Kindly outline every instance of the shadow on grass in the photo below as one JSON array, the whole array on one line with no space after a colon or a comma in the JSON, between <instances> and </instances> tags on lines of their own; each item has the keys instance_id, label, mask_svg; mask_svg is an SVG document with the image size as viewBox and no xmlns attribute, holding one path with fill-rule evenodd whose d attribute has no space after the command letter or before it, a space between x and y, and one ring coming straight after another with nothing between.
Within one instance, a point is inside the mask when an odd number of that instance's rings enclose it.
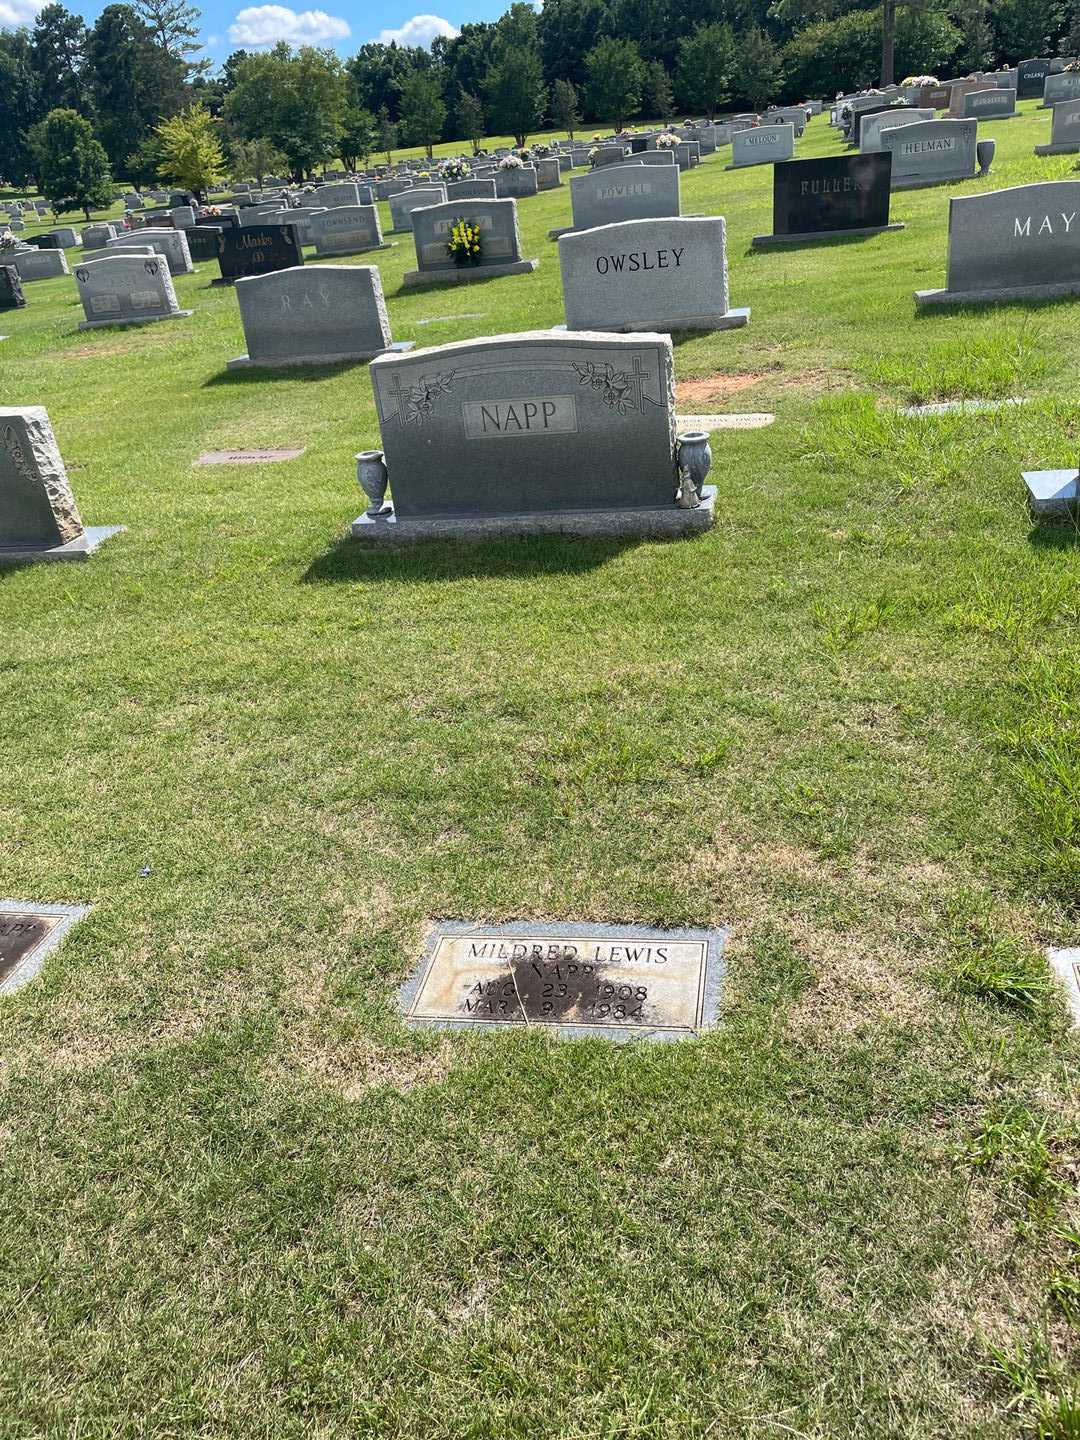
<instances>
[{"instance_id":1,"label":"shadow on grass","mask_svg":"<svg viewBox=\"0 0 1080 1440\"><path fill-rule=\"evenodd\" d=\"M1051 551L1067 551L1080 549L1080 517L1073 520L1063 520L1059 522L1040 522L1033 524L1029 532L1028 539L1033 548Z\"/></svg>"},{"instance_id":2,"label":"shadow on grass","mask_svg":"<svg viewBox=\"0 0 1080 1440\"><path fill-rule=\"evenodd\" d=\"M302 577L302 583L394 582L407 581L438 584L469 578L510 578L585 573L599 568L641 542L637 537L585 539L569 536L524 536L486 541L427 541L383 550L346 536L316 559Z\"/></svg>"},{"instance_id":3,"label":"shadow on grass","mask_svg":"<svg viewBox=\"0 0 1080 1440\"><path fill-rule=\"evenodd\" d=\"M233 370L224 369L212 375L203 382L203 388L235 385L262 384L268 381L317 381L331 378L339 372L369 364L367 360L345 360L340 361L282 366L255 366Z\"/></svg>"}]
</instances>

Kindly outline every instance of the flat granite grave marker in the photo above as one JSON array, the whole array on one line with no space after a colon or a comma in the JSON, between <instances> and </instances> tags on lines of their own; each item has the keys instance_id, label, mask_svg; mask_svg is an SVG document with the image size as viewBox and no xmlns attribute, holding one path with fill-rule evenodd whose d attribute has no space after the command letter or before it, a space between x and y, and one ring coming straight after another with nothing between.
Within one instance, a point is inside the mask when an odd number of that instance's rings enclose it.
<instances>
[{"instance_id":1,"label":"flat granite grave marker","mask_svg":"<svg viewBox=\"0 0 1080 1440\"><path fill-rule=\"evenodd\" d=\"M12 564L35 560L83 560L124 527L84 527L47 413L43 407L0 407L0 564Z\"/></svg>"},{"instance_id":2,"label":"flat granite grave marker","mask_svg":"<svg viewBox=\"0 0 1080 1440\"><path fill-rule=\"evenodd\" d=\"M259 275L303 265L304 256L295 227L288 225L261 225L219 232L217 256L221 272L220 278L211 281L212 286L227 285L244 276Z\"/></svg>"},{"instance_id":3,"label":"flat granite grave marker","mask_svg":"<svg viewBox=\"0 0 1080 1440\"><path fill-rule=\"evenodd\" d=\"M740 131L733 136L732 147L732 162L724 168L730 170L792 159L794 151L794 127L789 124Z\"/></svg>"},{"instance_id":4,"label":"flat granite grave marker","mask_svg":"<svg viewBox=\"0 0 1080 1440\"><path fill-rule=\"evenodd\" d=\"M194 312L179 308L168 266L157 254L150 257L115 254L103 259L79 264L74 272L86 318L78 327L83 330L112 326L138 325L189 316Z\"/></svg>"},{"instance_id":5,"label":"flat granite grave marker","mask_svg":"<svg viewBox=\"0 0 1080 1440\"><path fill-rule=\"evenodd\" d=\"M718 330L742 327L750 320L750 308L730 309L729 304L725 221L722 217L666 218L628 221L564 235L558 242L567 328L572 331L667 332L697 329Z\"/></svg>"},{"instance_id":6,"label":"flat granite grave marker","mask_svg":"<svg viewBox=\"0 0 1080 1440\"><path fill-rule=\"evenodd\" d=\"M521 258L516 200L507 199L469 201L463 206L457 201L424 207L414 214L413 233L418 269L404 273L403 283L406 287L439 282L463 283L496 276L528 273L538 268L538 260ZM479 228L481 236L481 254L475 264L456 264L448 253L447 246L455 224L461 220L469 221Z\"/></svg>"},{"instance_id":7,"label":"flat granite grave marker","mask_svg":"<svg viewBox=\"0 0 1080 1440\"><path fill-rule=\"evenodd\" d=\"M19 273L14 265L0 264L0 310L10 310L24 307L26 302Z\"/></svg>"},{"instance_id":8,"label":"flat granite grave marker","mask_svg":"<svg viewBox=\"0 0 1080 1440\"><path fill-rule=\"evenodd\" d=\"M352 524L352 535L368 543L397 544L432 538L481 539L510 534L677 535L706 530L712 522L715 491L703 483L709 464L683 460L676 446L672 341L667 336L541 331L460 341L407 356L380 356L370 366L383 449L360 453L358 473L372 506ZM383 503L388 478L393 504Z\"/></svg>"},{"instance_id":9,"label":"flat granite grave marker","mask_svg":"<svg viewBox=\"0 0 1080 1440\"><path fill-rule=\"evenodd\" d=\"M384 242L377 206L369 205L333 207L311 217L310 229L317 256L337 256L363 253L373 250L391 248L396 242Z\"/></svg>"},{"instance_id":10,"label":"flat granite grave marker","mask_svg":"<svg viewBox=\"0 0 1080 1440\"><path fill-rule=\"evenodd\" d=\"M872 153L783 162L773 168L773 235L755 237L751 243L757 248L798 244L835 236L862 237L904 229L903 223L889 223L892 156L889 152Z\"/></svg>"},{"instance_id":11,"label":"flat granite grave marker","mask_svg":"<svg viewBox=\"0 0 1080 1440\"><path fill-rule=\"evenodd\" d=\"M1080 470L1076 469L1023 472L1022 477L1027 488L1029 508L1036 519L1043 519L1075 522L1080 516Z\"/></svg>"},{"instance_id":12,"label":"flat granite grave marker","mask_svg":"<svg viewBox=\"0 0 1080 1440\"><path fill-rule=\"evenodd\" d=\"M918 124L891 129L887 127L880 132L882 150L890 152L893 156L891 183L894 190L925 188L952 181L973 178L978 164L978 121L971 119L937 119Z\"/></svg>"},{"instance_id":13,"label":"flat granite grave marker","mask_svg":"<svg viewBox=\"0 0 1080 1440\"><path fill-rule=\"evenodd\" d=\"M289 461L299 458L305 453L305 446L291 448L205 451L193 462L196 466L239 465L277 463Z\"/></svg>"},{"instance_id":14,"label":"flat granite grave marker","mask_svg":"<svg viewBox=\"0 0 1080 1440\"><path fill-rule=\"evenodd\" d=\"M1080 947L1062 948L1052 947L1047 949L1047 957L1051 968L1063 983L1066 998L1074 1027L1080 1026Z\"/></svg>"},{"instance_id":15,"label":"flat granite grave marker","mask_svg":"<svg viewBox=\"0 0 1080 1440\"><path fill-rule=\"evenodd\" d=\"M88 906L26 902L13 900L0 900L0 995L11 993L39 974L48 955L57 948L73 926L89 912Z\"/></svg>"},{"instance_id":16,"label":"flat granite grave marker","mask_svg":"<svg viewBox=\"0 0 1080 1440\"><path fill-rule=\"evenodd\" d=\"M1050 143L1034 147L1034 152L1037 156L1076 153L1080 150L1080 98L1059 102L1053 106Z\"/></svg>"},{"instance_id":17,"label":"flat granite grave marker","mask_svg":"<svg viewBox=\"0 0 1080 1440\"><path fill-rule=\"evenodd\" d=\"M570 182L572 225L549 230L549 238L557 239L564 235L624 221L679 216L681 208L680 193L680 172L674 163L647 166L640 163L629 163L572 177Z\"/></svg>"},{"instance_id":18,"label":"flat granite grave marker","mask_svg":"<svg viewBox=\"0 0 1080 1440\"><path fill-rule=\"evenodd\" d=\"M376 267L318 265L278 271L271 274L237 279L235 287L249 353L227 363L229 369L332 363L370 359L382 353L412 349L412 342L393 343L379 272Z\"/></svg>"},{"instance_id":19,"label":"flat granite grave marker","mask_svg":"<svg viewBox=\"0 0 1080 1440\"><path fill-rule=\"evenodd\" d=\"M918 307L1027 299L1052 299L1080 293L1080 179L1035 183L977 195L955 197L950 200L947 280L945 289L915 292Z\"/></svg>"},{"instance_id":20,"label":"flat granite grave marker","mask_svg":"<svg viewBox=\"0 0 1080 1440\"><path fill-rule=\"evenodd\" d=\"M399 1001L407 1023L413 1026L460 1029L540 1025L565 1038L600 1036L619 1041L635 1039L670 1040L689 1038L715 1027L724 971L723 954L726 932L692 929L674 930L582 924L517 924L486 926L444 921L431 927L419 966L401 990Z\"/></svg>"}]
</instances>

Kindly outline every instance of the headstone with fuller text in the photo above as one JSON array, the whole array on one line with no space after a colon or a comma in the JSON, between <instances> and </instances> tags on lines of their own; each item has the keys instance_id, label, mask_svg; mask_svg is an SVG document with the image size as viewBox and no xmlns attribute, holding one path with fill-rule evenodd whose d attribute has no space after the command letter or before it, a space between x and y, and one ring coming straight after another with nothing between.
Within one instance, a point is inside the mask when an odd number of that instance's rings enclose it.
<instances>
[{"instance_id":1,"label":"headstone with fuller text","mask_svg":"<svg viewBox=\"0 0 1080 1440\"><path fill-rule=\"evenodd\" d=\"M712 523L713 489L704 485L699 504L678 504L675 495L686 496L687 478L678 476L672 341L668 337L539 331L466 340L402 356L381 356L370 367L392 504L376 502L352 526L352 534L368 543L395 544L430 538L478 539L508 534L677 535L703 530Z\"/></svg>"},{"instance_id":2,"label":"headstone with fuller text","mask_svg":"<svg viewBox=\"0 0 1080 1440\"><path fill-rule=\"evenodd\" d=\"M724 168L730 170L764 164L769 164L792 159L794 151L794 128L790 125L765 126L740 132L734 135L732 145L732 162Z\"/></svg>"},{"instance_id":3,"label":"headstone with fuller text","mask_svg":"<svg viewBox=\"0 0 1080 1440\"><path fill-rule=\"evenodd\" d=\"M1071 154L1080 151L1080 96L1076 99L1059 102L1053 108L1050 140L1048 144L1036 146L1033 152L1037 155Z\"/></svg>"},{"instance_id":4,"label":"headstone with fuller text","mask_svg":"<svg viewBox=\"0 0 1080 1440\"><path fill-rule=\"evenodd\" d=\"M1080 179L1029 184L977 195L954 197L950 202L947 278L945 289L915 293L919 307L1027 299L1050 299L1080 294Z\"/></svg>"},{"instance_id":5,"label":"headstone with fuller text","mask_svg":"<svg viewBox=\"0 0 1080 1440\"><path fill-rule=\"evenodd\" d=\"M46 410L41 407L0 408L0 565L38 559L83 559L123 527L99 527L88 529L83 524Z\"/></svg>"},{"instance_id":6,"label":"headstone with fuller text","mask_svg":"<svg viewBox=\"0 0 1080 1440\"><path fill-rule=\"evenodd\" d=\"M470 201L463 205L456 201L421 208L413 215L413 235L418 269L406 273L402 282L406 287L439 282L466 282L498 276L528 273L537 269L536 259L522 259L516 202L508 199ZM462 219L474 225L480 230L480 254L473 263L456 264L448 249L454 227Z\"/></svg>"},{"instance_id":7,"label":"headstone with fuller text","mask_svg":"<svg viewBox=\"0 0 1080 1440\"><path fill-rule=\"evenodd\" d=\"M754 237L754 248L799 244L835 236L864 237L905 228L899 223L890 223L891 177L892 155L886 152L837 156L786 162L773 168L773 235Z\"/></svg>"},{"instance_id":8,"label":"headstone with fuller text","mask_svg":"<svg viewBox=\"0 0 1080 1440\"><path fill-rule=\"evenodd\" d=\"M572 177L570 183L572 223L570 227L559 227L548 233L554 240L565 234L629 220L678 216L680 212L680 174L676 165L669 163L651 166L633 162L619 166L611 166L580 176Z\"/></svg>"},{"instance_id":9,"label":"headstone with fuller text","mask_svg":"<svg viewBox=\"0 0 1080 1440\"><path fill-rule=\"evenodd\" d=\"M928 187L952 181L971 178L975 175L977 166L977 142L978 122L970 119L938 119L895 129L886 128L881 131L882 150L892 154L892 189L897 190Z\"/></svg>"},{"instance_id":10,"label":"headstone with fuller text","mask_svg":"<svg viewBox=\"0 0 1080 1440\"><path fill-rule=\"evenodd\" d=\"M167 264L156 254L149 257L117 253L103 259L79 264L74 271L80 299L86 318L78 327L83 330L112 326L138 325L192 315L192 310L180 310Z\"/></svg>"},{"instance_id":11,"label":"headstone with fuller text","mask_svg":"<svg viewBox=\"0 0 1080 1440\"><path fill-rule=\"evenodd\" d=\"M237 280L235 288L248 349L247 354L228 363L229 369L335 363L370 359L387 351L411 349L411 342L394 345L378 269L373 266L316 265L299 267Z\"/></svg>"},{"instance_id":12,"label":"headstone with fuller text","mask_svg":"<svg viewBox=\"0 0 1080 1440\"><path fill-rule=\"evenodd\" d=\"M304 256L295 227L288 225L262 225L256 226L243 226L230 231L220 231L217 256L221 272L220 278L211 281L212 286L231 284L243 276L260 275L304 264Z\"/></svg>"},{"instance_id":13,"label":"headstone with fuller text","mask_svg":"<svg viewBox=\"0 0 1080 1440\"><path fill-rule=\"evenodd\" d=\"M668 218L630 221L563 235L558 242L566 320L569 331L660 332L735 329L749 322L750 309L731 309L729 299L725 222L722 217Z\"/></svg>"},{"instance_id":14,"label":"headstone with fuller text","mask_svg":"<svg viewBox=\"0 0 1080 1440\"><path fill-rule=\"evenodd\" d=\"M311 233L317 256L337 256L362 253L373 250L389 248L394 243L384 241L377 207L373 205L332 207L313 216L310 225Z\"/></svg>"}]
</instances>

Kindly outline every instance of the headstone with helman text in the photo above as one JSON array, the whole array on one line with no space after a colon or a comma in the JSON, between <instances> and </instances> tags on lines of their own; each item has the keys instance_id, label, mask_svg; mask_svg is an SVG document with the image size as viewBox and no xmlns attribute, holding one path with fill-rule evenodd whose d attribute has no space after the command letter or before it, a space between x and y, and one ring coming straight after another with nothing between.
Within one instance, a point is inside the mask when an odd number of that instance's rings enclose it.
<instances>
[{"instance_id":1,"label":"headstone with helman text","mask_svg":"<svg viewBox=\"0 0 1080 1440\"><path fill-rule=\"evenodd\" d=\"M974 177L978 163L978 122L971 119L937 119L919 124L880 131L882 150L892 154L892 189L897 190L928 187Z\"/></svg>"}]
</instances>

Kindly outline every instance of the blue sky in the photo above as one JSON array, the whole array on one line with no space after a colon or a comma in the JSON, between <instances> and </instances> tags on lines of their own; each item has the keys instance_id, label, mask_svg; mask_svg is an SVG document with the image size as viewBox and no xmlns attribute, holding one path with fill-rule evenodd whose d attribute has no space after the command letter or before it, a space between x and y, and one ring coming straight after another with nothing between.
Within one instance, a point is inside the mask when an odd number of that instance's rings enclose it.
<instances>
[{"instance_id":1,"label":"blue sky","mask_svg":"<svg viewBox=\"0 0 1080 1440\"><path fill-rule=\"evenodd\" d=\"M313 44L332 47L345 56L370 39L427 46L437 34L454 35L463 22L498 18L510 0L464 0L446 4L436 0L437 10L418 14L413 0L366 0L362 5L325 0L316 0L328 8L296 8L280 3L247 3L243 0L206 0L202 7L202 35L206 53L217 63L235 49L262 50L282 39L294 44ZM0 28L25 24L31 25L44 0L0 0ZM62 0L91 23L110 0L95 0L82 5ZM294 0L300 7L305 0Z\"/></svg>"}]
</instances>

